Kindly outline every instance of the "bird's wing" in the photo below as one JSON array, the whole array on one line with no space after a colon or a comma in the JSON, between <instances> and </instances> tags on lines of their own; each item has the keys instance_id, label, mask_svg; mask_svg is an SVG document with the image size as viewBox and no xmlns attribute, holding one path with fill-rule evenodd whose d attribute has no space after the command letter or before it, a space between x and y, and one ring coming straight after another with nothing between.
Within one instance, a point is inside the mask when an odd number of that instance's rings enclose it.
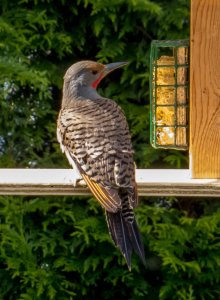
<instances>
[{"instance_id":1,"label":"bird's wing","mask_svg":"<svg viewBox=\"0 0 220 300\"><path fill-rule=\"evenodd\" d=\"M116 212L121 206L121 200L117 191L121 188L127 188L131 195L131 206L137 206L137 197L135 180L134 175L134 165L132 155L132 148L127 123L123 114L118 106L112 101L105 99L99 99L95 101L82 100L80 104L76 103L72 108L61 110L58 120L58 129L60 133L60 141L62 150L66 153L68 159L71 165L75 164L92 192L99 202L107 211Z\"/></svg>"}]
</instances>

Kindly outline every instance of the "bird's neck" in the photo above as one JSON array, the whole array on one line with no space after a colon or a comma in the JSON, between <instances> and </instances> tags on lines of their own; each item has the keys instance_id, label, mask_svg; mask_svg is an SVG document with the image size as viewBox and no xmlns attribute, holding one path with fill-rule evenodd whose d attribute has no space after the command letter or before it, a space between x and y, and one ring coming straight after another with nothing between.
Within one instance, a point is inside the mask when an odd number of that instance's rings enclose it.
<instances>
[{"instance_id":1,"label":"bird's neck","mask_svg":"<svg viewBox=\"0 0 220 300\"><path fill-rule=\"evenodd\" d=\"M85 99L96 100L100 98L101 97L98 93L96 89L90 86L82 85L73 85L69 86L64 84L63 93L63 97L62 106L65 107L70 107L74 100L75 101L79 101Z\"/></svg>"}]
</instances>

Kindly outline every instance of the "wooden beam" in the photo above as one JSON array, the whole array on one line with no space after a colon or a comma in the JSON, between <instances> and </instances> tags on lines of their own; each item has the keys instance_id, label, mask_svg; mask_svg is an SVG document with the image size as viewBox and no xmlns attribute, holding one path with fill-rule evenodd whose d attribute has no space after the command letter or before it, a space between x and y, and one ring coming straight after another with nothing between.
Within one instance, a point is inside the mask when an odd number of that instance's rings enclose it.
<instances>
[{"instance_id":1,"label":"wooden beam","mask_svg":"<svg viewBox=\"0 0 220 300\"><path fill-rule=\"evenodd\" d=\"M191 174L193 178L220 178L220 0L191 0L191 28L190 49L191 53L190 66L190 152L190 158Z\"/></svg>"},{"instance_id":2,"label":"wooden beam","mask_svg":"<svg viewBox=\"0 0 220 300\"><path fill-rule=\"evenodd\" d=\"M0 169L0 195L80 195L90 195L90 193L84 182L80 181L79 175L71 169ZM167 169L160 170L150 169L146 170L140 169L136 171L136 178L140 197L141 196L197 196L201 197L205 196L220 197L220 180L210 179L190 179L190 170L175 170ZM75 180L77 183L75 187L72 185Z\"/></svg>"}]
</instances>

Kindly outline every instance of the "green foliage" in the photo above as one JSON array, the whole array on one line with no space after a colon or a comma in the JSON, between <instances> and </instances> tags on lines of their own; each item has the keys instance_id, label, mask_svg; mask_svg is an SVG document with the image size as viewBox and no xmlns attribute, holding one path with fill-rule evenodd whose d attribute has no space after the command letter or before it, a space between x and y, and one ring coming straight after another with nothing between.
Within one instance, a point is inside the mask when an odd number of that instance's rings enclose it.
<instances>
[{"instance_id":1,"label":"green foliage","mask_svg":"<svg viewBox=\"0 0 220 300\"><path fill-rule=\"evenodd\" d=\"M171 34L180 38L184 38L188 36L189 29L187 24L189 12L188 7L188 1L171 1L168 6L166 1L127 0L115 1L80 0L72 3L60 0L36 1L27 0L18 2L2 0L2 13L0 19L0 109L5 112L0 121L1 151L0 166L27 166L53 165L60 161L62 166L64 161L58 148L55 143L55 131L57 112L60 105L62 79L65 69L75 61L82 59L98 59L102 62L126 60L130 62L128 67L111 75L103 81L100 89L102 93L118 101L125 111L132 131L137 164L144 167L155 162L151 157L157 157L156 161L160 160L165 166L169 165L164 158L164 153L151 150L151 155L146 155L146 146L149 141L148 103L145 102L148 96L149 60L149 53L150 43L153 38L170 38ZM184 158L176 161L177 167L186 165ZM48 159L48 154L52 154L53 159ZM122 81L120 86L117 81ZM179 18L175 17L178 12Z\"/></svg>"},{"instance_id":2,"label":"green foliage","mask_svg":"<svg viewBox=\"0 0 220 300\"><path fill-rule=\"evenodd\" d=\"M1 219L0 231L1 235L0 262L1 267L0 276L1 284L0 293L1 299L112 299L117 296L123 299L184 299L216 299L220 291L219 283L220 279L220 273L218 269L220 262L219 252L220 210L215 211L211 214L206 212L205 205L203 216L199 218L192 218L175 208L167 208L161 207L159 202L150 206L143 203L137 210L138 219L147 249L147 268L142 267L136 255L133 259L133 272L128 271L124 260L118 250L112 245L102 211L94 199L76 198L62 198L58 200L54 198L30 198L0 197Z\"/></svg>"},{"instance_id":3,"label":"green foliage","mask_svg":"<svg viewBox=\"0 0 220 300\"><path fill-rule=\"evenodd\" d=\"M185 0L79 0L75 1L59 0L27 0L13 1L1 0L0 35L0 167L63 167L68 166L56 140L56 120L60 105L62 78L66 68L76 61L83 59L92 59L104 62L122 61L126 60L130 62L127 67L112 74L103 81L100 87L100 93L115 100L123 107L131 129L137 165L142 168L157 167L179 167L187 166L187 154L182 152L155 150L149 144L149 109L148 92L150 43L152 39L177 39L189 37L189 1ZM141 206L137 210L137 216L146 247L147 261L147 269L143 267L134 255L132 272L128 271L123 258L117 249L113 246L109 236L103 212L94 199L83 197L42 197L38 198L0 197L0 299L14 300L81 299L112 299L117 298L135 300L143 299L156 300L207 300L218 299L220 292L219 286L220 244L220 213L218 200L200 202L180 199L143 199Z\"/></svg>"}]
</instances>

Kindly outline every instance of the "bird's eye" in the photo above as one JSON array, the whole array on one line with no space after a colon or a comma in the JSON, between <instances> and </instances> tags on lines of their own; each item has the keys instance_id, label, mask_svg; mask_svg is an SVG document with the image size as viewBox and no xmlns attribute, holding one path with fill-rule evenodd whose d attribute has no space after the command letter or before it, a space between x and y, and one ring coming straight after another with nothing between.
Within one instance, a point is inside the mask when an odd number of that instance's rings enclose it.
<instances>
[{"instance_id":1,"label":"bird's eye","mask_svg":"<svg viewBox=\"0 0 220 300\"><path fill-rule=\"evenodd\" d=\"M92 73L94 75L95 75L99 72L97 70L93 70Z\"/></svg>"}]
</instances>

